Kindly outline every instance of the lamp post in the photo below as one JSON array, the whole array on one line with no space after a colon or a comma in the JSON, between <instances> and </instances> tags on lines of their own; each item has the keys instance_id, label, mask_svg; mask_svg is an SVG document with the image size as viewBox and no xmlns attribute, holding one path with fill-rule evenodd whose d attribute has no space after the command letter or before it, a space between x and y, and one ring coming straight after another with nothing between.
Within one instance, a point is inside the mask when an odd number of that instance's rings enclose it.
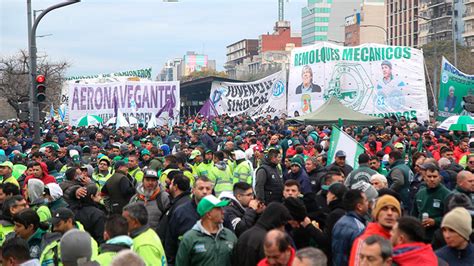
<instances>
[{"instance_id":1,"label":"lamp post","mask_svg":"<svg viewBox=\"0 0 474 266\"><path fill-rule=\"evenodd\" d=\"M364 27L368 28L372 27L373 28L377 28L383 30L385 35L385 44L388 45L388 34L387 30L383 27L378 25L360 25L360 27Z\"/></svg>"},{"instance_id":2,"label":"lamp post","mask_svg":"<svg viewBox=\"0 0 474 266\"><path fill-rule=\"evenodd\" d=\"M452 26L452 31L453 45L453 49L454 65L457 69L457 38L456 34L457 30L455 16L455 2L457 1L453 1L452 4Z\"/></svg>"},{"instance_id":3,"label":"lamp post","mask_svg":"<svg viewBox=\"0 0 474 266\"><path fill-rule=\"evenodd\" d=\"M40 139L40 132L39 109L39 103L35 96L36 87L37 63L37 59L36 52L37 54L36 39L36 31L39 23L44 16L51 11L59 8L80 2L80 0L70 0L53 5L47 8L41 12L39 16L34 18L34 23L32 20L32 13L31 0L27 0L28 28L29 56L30 66L29 71L31 83L29 104L30 108L30 121L33 122L34 130L34 141L39 143Z\"/></svg>"},{"instance_id":4,"label":"lamp post","mask_svg":"<svg viewBox=\"0 0 474 266\"><path fill-rule=\"evenodd\" d=\"M433 93L434 91L433 99L436 99L438 94L438 77L437 56L438 58L437 51L437 46L435 42L436 41L436 37L437 31L435 19L428 18L423 16L416 15L415 17L418 18L422 19L432 24L433 32L432 39L431 37L431 42L433 42L434 49L433 52L433 88L434 86Z\"/></svg>"}]
</instances>

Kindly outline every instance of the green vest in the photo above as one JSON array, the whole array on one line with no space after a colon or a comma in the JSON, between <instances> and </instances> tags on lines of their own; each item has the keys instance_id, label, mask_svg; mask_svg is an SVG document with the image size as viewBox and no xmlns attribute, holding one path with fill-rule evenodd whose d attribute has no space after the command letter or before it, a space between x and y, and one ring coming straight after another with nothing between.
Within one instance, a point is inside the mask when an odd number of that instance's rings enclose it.
<instances>
[{"instance_id":1,"label":"green vest","mask_svg":"<svg viewBox=\"0 0 474 266\"><path fill-rule=\"evenodd\" d=\"M110 265L114 257L116 256L117 252L108 251L110 252L106 252L99 254L96 260L101 266L106 266Z\"/></svg>"},{"instance_id":2,"label":"green vest","mask_svg":"<svg viewBox=\"0 0 474 266\"><path fill-rule=\"evenodd\" d=\"M244 161L237 165L233 173L234 178L233 182L234 184L238 182L245 182L249 184L252 184L252 170L249 162L244 160Z\"/></svg>"},{"instance_id":3,"label":"green vest","mask_svg":"<svg viewBox=\"0 0 474 266\"><path fill-rule=\"evenodd\" d=\"M10 233L14 231L14 224L10 224L9 222L4 222L6 223L1 222L3 223L0 223L0 245L3 245L3 243L5 240L6 236Z\"/></svg>"},{"instance_id":4,"label":"green vest","mask_svg":"<svg viewBox=\"0 0 474 266\"><path fill-rule=\"evenodd\" d=\"M233 190L233 177L231 172L228 166L226 164L226 168L225 170L221 170L216 167L218 166L213 166L210 171L208 177L215 183L214 190L217 198L218 196L219 198L220 193L224 191L228 191L232 192Z\"/></svg>"},{"instance_id":5,"label":"green vest","mask_svg":"<svg viewBox=\"0 0 474 266\"><path fill-rule=\"evenodd\" d=\"M106 175L104 175L98 172L93 173L92 177L94 181L98 184L99 189L100 191L110 177L112 176L112 174L109 170L109 173Z\"/></svg>"},{"instance_id":6,"label":"green vest","mask_svg":"<svg viewBox=\"0 0 474 266\"><path fill-rule=\"evenodd\" d=\"M141 257L145 262L147 266L156 266L160 265L165 266L167 265L165 254L161 241L157 234L150 228L145 231L137 236L133 240L133 251L137 253L139 257Z\"/></svg>"},{"instance_id":7,"label":"green vest","mask_svg":"<svg viewBox=\"0 0 474 266\"><path fill-rule=\"evenodd\" d=\"M129 172L130 176L131 176L138 182L142 182L143 180L144 174L139 167L138 167L130 171Z\"/></svg>"},{"instance_id":8,"label":"green vest","mask_svg":"<svg viewBox=\"0 0 474 266\"><path fill-rule=\"evenodd\" d=\"M213 162L207 164L203 162L196 167L196 169L198 176L208 176L210 171L213 166Z\"/></svg>"},{"instance_id":9,"label":"green vest","mask_svg":"<svg viewBox=\"0 0 474 266\"><path fill-rule=\"evenodd\" d=\"M16 178L13 175L11 176L10 177L3 180L2 181L1 183L3 184L6 183L11 183L15 185L19 188L20 187L18 182Z\"/></svg>"},{"instance_id":10,"label":"green vest","mask_svg":"<svg viewBox=\"0 0 474 266\"><path fill-rule=\"evenodd\" d=\"M45 241L44 245L45 245L43 249L39 260L41 265L42 266L54 266L63 265L61 261L60 252L60 242L61 236L59 233L54 235L51 239ZM96 241L91 237L92 260L96 260L98 255L98 245ZM81 223L76 221L76 227L81 231L85 231Z\"/></svg>"}]
</instances>

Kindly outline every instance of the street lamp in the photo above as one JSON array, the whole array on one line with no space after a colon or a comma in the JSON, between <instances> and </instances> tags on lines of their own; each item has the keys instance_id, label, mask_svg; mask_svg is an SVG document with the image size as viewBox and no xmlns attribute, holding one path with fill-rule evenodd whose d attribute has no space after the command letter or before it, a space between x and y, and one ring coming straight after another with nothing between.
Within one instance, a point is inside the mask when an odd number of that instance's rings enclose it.
<instances>
[{"instance_id":1,"label":"street lamp","mask_svg":"<svg viewBox=\"0 0 474 266\"><path fill-rule=\"evenodd\" d=\"M39 16L34 18L34 23L32 20L32 11L31 0L27 0L28 28L29 54L30 68L29 68L31 84L30 93L30 119L33 123L34 129L34 142L40 142L40 132L39 109L39 102L35 96L36 84L37 61L36 32L38 25L42 18L48 13L53 10L73 4L80 2L80 0L70 0L53 5L47 8L41 12Z\"/></svg>"},{"instance_id":2,"label":"street lamp","mask_svg":"<svg viewBox=\"0 0 474 266\"><path fill-rule=\"evenodd\" d=\"M360 25L360 27L364 27L369 28L369 27L376 28L383 30L385 34L385 44L388 45L388 34L387 30L383 27L378 25Z\"/></svg>"}]
</instances>

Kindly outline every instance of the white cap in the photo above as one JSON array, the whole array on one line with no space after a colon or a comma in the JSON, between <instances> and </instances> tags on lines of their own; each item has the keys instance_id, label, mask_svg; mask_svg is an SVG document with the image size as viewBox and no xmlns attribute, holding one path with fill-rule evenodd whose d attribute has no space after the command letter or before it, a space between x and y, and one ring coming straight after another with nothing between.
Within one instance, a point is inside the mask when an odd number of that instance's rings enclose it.
<instances>
[{"instance_id":1,"label":"white cap","mask_svg":"<svg viewBox=\"0 0 474 266\"><path fill-rule=\"evenodd\" d=\"M235 158L236 160L245 159L246 157L245 158L245 153L243 151L239 150L235 150L234 153L235 154Z\"/></svg>"}]
</instances>

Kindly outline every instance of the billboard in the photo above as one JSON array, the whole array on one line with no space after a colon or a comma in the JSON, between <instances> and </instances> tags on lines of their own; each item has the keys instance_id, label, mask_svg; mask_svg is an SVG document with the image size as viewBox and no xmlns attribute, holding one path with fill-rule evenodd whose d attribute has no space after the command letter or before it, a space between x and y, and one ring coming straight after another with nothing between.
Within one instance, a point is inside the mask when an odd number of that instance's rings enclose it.
<instances>
[{"instance_id":1,"label":"billboard","mask_svg":"<svg viewBox=\"0 0 474 266\"><path fill-rule=\"evenodd\" d=\"M68 106L69 124L76 125L81 117L88 115L99 115L105 122L114 117L119 109L123 113L125 117L131 116L135 117L138 121L145 124L149 122L168 101L172 99L174 114L179 115L180 101L179 82L124 81L120 82L97 84L70 84L69 89Z\"/></svg>"},{"instance_id":2,"label":"billboard","mask_svg":"<svg viewBox=\"0 0 474 266\"><path fill-rule=\"evenodd\" d=\"M440 85L440 90L438 100L438 113L437 120L442 121L447 118L454 115L474 115L465 110L463 98L465 96L474 96L474 75L469 75L460 71L445 58L443 56L442 63L442 67Z\"/></svg>"},{"instance_id":3,"label":"billboard","mask_svg":"<svg viewBox=\"0 0 474 266\"><path fill-rule=\"evenodd\" d=\"M292 50L288 90L288 112L291 117L297 112L301 115L313 112L332 96L337 97L341 103L354 110L366 114L381 117L398 116L404 116L408 119L416 117L421 121L429 119L422 51L409 47L368 44L352 47L345 47L330 43L322 42L314 45L297 48Z\"/></svg>"},{"instance_id":4,"label":"billboard","mask_svg":"<svg viewBox=\"0 0 474 266\"><path fill-rule=\"evenodd\" d=\"M184 61L185 67L184 76L186 76L192 73L192 72L204 70L202 69L208 67L208 56L206 55L185 55L184 57Z\"/></svg>"}]
</instances>

